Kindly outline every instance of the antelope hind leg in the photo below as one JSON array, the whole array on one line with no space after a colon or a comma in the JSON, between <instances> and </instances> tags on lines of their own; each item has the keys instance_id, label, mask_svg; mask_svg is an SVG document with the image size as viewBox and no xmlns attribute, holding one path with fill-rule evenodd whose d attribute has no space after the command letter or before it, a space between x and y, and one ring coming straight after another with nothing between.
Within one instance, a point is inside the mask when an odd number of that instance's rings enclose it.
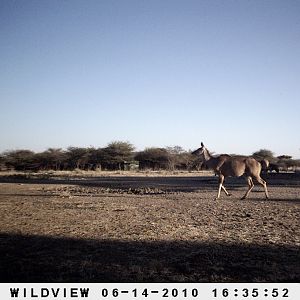
<instances>
[{"instance_id":1,"label":"antelope hind leg","mask_svg":"<svg viewBox=\"0 0 300 300\"><path fill-rule=\"evenodd\" d=\"M241 198L241 200L246 199L253 188L254 186L254 184L252 179L249 175L247 178L248 185L248 189L244 196Z\"/></svg>"},{"instance_id":2,"label":"antelope hind leg","mask_svg":"<svg viewBox=\"0 0 300 300\"><path fill-rule=\"evenodd\" d=\"M260 177L257 177L256 180L264 187L264 191L265 193L266 199L269 199L269 193L268 195L267 185L265 181Z\"/></svg>"},{"instance_id":3,"label":"antelope hind leg","mask_svg":"<svg viewBox=\"0 0 300 300\"><path fill-rule=\"evenodd\" d=\"M219 180L218 193L216 198L214 199L217 200L220 198L221 189L223 189L225 191L226 195L230 194L228 193L223 185L224 181L224 175L223 175L219 173Z\"/></svg>"}]
</instances>

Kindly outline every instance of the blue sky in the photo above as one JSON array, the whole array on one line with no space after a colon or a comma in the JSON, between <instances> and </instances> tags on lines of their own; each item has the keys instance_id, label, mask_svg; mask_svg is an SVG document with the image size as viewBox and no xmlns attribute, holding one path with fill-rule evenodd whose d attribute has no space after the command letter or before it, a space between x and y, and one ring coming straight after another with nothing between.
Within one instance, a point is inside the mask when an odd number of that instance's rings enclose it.
<instances>
[{"instance_id":1,"label":"blue sky","mask_svg":"<svg viewBox=\"0 0 300 300\"><path fill-rule=\"evenodd\" d=\"M232 153L249 154L263 148L272 150L276 155L289 154L300 159L300 75L300 1L175 1L113 1L13 1L0 0L0 151L23 148L41 151L49 147L87 146L102 147L115 140L130 141L139 150L154 146L161 147L179 145L186 149L196 149L202 140L209 149L218 153Z\"/></svg>"}]
</instances>

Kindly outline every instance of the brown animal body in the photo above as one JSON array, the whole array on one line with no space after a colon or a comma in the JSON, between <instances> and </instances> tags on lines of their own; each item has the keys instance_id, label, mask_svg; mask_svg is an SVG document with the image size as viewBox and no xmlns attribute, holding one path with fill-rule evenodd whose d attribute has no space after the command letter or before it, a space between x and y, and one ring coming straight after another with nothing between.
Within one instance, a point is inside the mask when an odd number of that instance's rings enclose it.
<instances>
[{"instance_id":1,"label":"brown animal body","mask_svg":"<svg viewBox=\"0 0 300 300\"><path fill-rule=\"evenodd\" d=\"M262 166L258 161L251 157L239 156L232 156L224 154L217 156L212 156L201 142L201 147L192 153L193 154L201 156L208 168L213 169L215 173L219 176L219 182L218 193L216 199L219 199L220 197L221 190L223 190L227 196L230 196L226 189L224 185L224 181L226 177L235 177L246 176L248 184L248 189L242 199L246 199L254 186L253 179L254 177L264 188L266 198L269 198L266 182L260 177L260 174Z\"/></svg>"},{"instance_id":2,"label":"brown animal body","mask_svg":"<svg viewBox=\"0 0 300 300\"><path fill-rule=\"evenodd\" d=\"M260 160L260 163L262 167L262 171L266 173L268 172L268 170L270 163L267 159L264 159Z\"/></svg>"}]
</instances>

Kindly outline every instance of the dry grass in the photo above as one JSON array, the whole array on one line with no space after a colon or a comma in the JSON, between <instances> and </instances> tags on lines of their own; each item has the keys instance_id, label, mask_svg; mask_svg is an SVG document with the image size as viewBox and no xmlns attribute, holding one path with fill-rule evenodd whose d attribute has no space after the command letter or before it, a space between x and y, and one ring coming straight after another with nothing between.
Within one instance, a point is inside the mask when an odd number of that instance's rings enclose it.
<instances>
[{"instance_id":1,"label":"dry grass","mask_svg":"<svg viewBox=\"0 0 300 300\"><path fill-rule=\"evenodd\" d=\"M103 171L99 170L94 170L96 171L76 169L72 171L65 170L63 171L50 170L46 171L39 171L35 172L31 171L26 172L22 171L1 171L0 176L21 176L29 178L34 178L57 177L68 177L72 178L80 176L85 178L88 177L122 177L126 176L133 177L159 177L168 176L172 177L183 176L206 176L214 174L212 171L184 171L177 170L173 171L161 170L156 171L150 170L122 171L124 170L116 171Z\"/></svg>"}]
</instances>

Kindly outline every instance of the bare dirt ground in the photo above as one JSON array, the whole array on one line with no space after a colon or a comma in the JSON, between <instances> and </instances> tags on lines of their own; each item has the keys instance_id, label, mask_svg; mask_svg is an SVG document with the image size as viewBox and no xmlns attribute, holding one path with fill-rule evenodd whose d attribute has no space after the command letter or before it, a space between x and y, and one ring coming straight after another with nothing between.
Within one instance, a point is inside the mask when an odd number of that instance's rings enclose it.
<instances>
[{"instance_id":1,"label":"bare dirt ground","mask_svg":"<svg viewBox=\"0 0 300 300\"><path fill-rule=\"evenodd\" d=\"M262 187L256 185L248 200L240 200L246 189L245 179L228 179L227 186L232 193L231 197L222 196L221 200L215 201L217 182L217 178L209 174L180 173L174 174L132 174L124 173L103 175L55 173L41 174L1 174L0 179L0 276L2 282L219 282L300 282L300 176L295 174L271 174L264 176L268 183L271 200L265 200Z\"/></svg>"}]
</instances>

